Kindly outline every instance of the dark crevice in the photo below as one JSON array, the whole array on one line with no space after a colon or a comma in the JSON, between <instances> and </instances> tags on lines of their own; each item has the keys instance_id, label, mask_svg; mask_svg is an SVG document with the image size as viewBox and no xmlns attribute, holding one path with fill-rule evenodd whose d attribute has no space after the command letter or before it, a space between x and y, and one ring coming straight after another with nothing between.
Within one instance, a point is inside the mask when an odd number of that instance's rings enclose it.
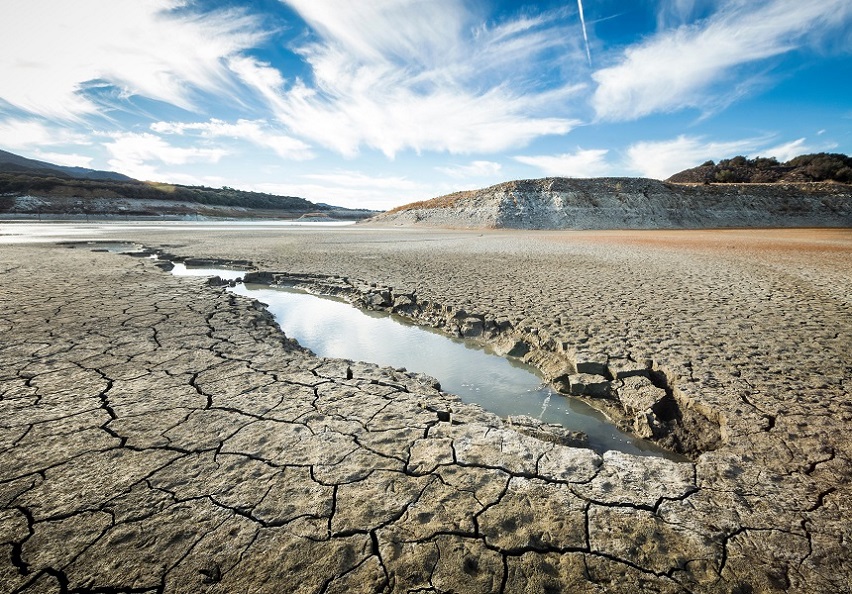
<instances>
[{"instance_id":1,"label":"dark crevice","mask_svg":"<svg viewBox=\"0 0 852 594\"><path fill-rule=\"evenodd\" d=\"M813 473L819 465L829 462L835 459L836 453L834 448L827 448L829 452L828 457L818 460L812 462L803 470L804 474L809 476L813 474Z\"/></svg>"},{"instance_id":2,"label":"dark crevice","mask_svg":"<svg viewBox=\"0 0 852 594\"><path fill-rule=\"evenodd\" d=\"M337 507L338 490L339 486L334 484L332 494L332 507L328 518L327 525L327 534L329 539L333 536L332 529L332 522L336 512ZM311 478L315 480L313 476L313 468L311 468Z\"/></svg>"},{"instance_id":3,"label":"dark crevice","mask_svg":"<svg viewBox=\"0 0 852 594\"><path fill-rule=\"evenodd\" d=\"M206 401L205 410L211 409L213 405L213 400L212 395L206 394L197 383L197 380L201 372L195 372L188 382L190 386L194 388L199 395L205 397Z\"/></svg>"},{"instance_id":4,"label":"dark crevice","mask_svg":"<svg viewBox=\"0 0 852 594\"><path fill-rule=\"evenodd\" d=\"M381 553L380 545L376 529L370 531L371 545L371 549L372 555L376 557L384 575L384 582L376 589L380 591L387 589L390 584L390 574L384 563Z\"/></svg>"},{"instance_id":5,"label":"dark crevice","mask_svg":"<svg viewBox=\"0 0 852 594\"><path fill-rule=\"evenodd\" d=\"M814 512L823 507L825 502L825 498L837 491L837 487L831 487L826 490L818 494L817 500L813 506L803 511L810 513Z\"/></svg>"},{"instance_id":6,"label":"dark crevice","mask_svg":"<svg viewBox=\"0 0 852 594\"><path fill-rule=\"evenodd\" d=\"M22 557L22 553L23 545L33 536L35 520L32 514L28 508L22 506L18 506L14 508L26 517L28 528L28 533L23 539L12 544L11 559L13 564L17 569L20 575L25 576L30 574L29 564L24 561Z\"/></svg>"},{"instance_id":7,"label":"dark crevice","mask_svg":"<svg viewBox=\"0 0 852 594\"><path fill-rule=\"evenodd\" d=\"M509 575L508 560L507 555L502 555L503 574L501 580L499 591L500 594L505 594Z\"/></svg>"}]
</instances>

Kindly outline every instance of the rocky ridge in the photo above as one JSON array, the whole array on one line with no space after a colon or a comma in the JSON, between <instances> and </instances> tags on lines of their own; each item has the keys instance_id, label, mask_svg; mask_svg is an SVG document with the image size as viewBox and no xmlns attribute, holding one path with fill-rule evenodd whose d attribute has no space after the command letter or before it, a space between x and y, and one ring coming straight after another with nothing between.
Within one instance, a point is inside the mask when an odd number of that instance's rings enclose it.
<instances>
[{"instance_id":1,"label":"rocky ridge","mask_svg":"<svg viewBox=\"0 0 852 594\"><path fill-rule=\"evenodd\" d=\"M316 204L300 197L281 196L226 187L217 188L139 181L117 173L74 167L66 167L29 159L0 150L0 219L72 219L157 218L161 219L208 218L272 218L293 219L305 216L350 220L357 220L373 215L375 211L337 207L322 203Z\"/></svg>"},{"instance_id":2,"label":"rocky ridge","mask_svg":"<svg viewBox=\"0 0 852 594\"><path fill-rule=\"evenodd\" d=\"M463 192L400 207L370 219L374 224L477 228L553 229L659 229L749 227L852 227L852 185L835 183L763 184L678 184L638 178L546 178L507 182L480 190Z\"/></svg>"}]
</instances>

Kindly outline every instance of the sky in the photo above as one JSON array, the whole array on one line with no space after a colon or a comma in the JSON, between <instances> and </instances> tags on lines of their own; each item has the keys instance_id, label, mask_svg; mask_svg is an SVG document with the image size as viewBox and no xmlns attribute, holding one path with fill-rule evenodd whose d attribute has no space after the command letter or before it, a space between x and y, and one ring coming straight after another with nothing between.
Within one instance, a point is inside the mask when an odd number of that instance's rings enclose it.
<instances>
[{"instance_id":1,"label":"sky","mask_svg":"<svg viewBox=\"0 0 852 594\"><path fill-rule=\"evenodd\" d=\"M577 0L538 2L488 0L3 0L0 17L0 149L53 163L116 171L144 180L261 191L347 207L383 209L460 190L484 187L509 180L548 177L638 176L663 179L685 168L738 155L788 158L808 152L852 153L852 3L848 0Z\"/></svg>"}]
</instances>

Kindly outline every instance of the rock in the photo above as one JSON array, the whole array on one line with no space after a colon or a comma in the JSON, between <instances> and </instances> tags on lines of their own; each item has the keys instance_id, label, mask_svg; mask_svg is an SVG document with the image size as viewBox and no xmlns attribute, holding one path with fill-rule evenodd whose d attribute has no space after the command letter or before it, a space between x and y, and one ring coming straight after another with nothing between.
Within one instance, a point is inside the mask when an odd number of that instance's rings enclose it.
<instances>
[{"instance_id":1,"label":"rock","mask_svg":"<svg viewBox=\"0 0 852 594\"><path fill-rule=\"evenodd\" d=\"M385 290L380 291L374 291L367 294L365 298L366 305L374 307L381 308L392 305L390 292Z\"/></svg>"},{"instance_id":2,"label":"rock","mask_svg":"<svg viewBox=\"0 0 852 594\"><path fill-rule=\"evenodd\" d=\"M665 423L659 419L655 409L660 402L667 396L665 391L653 385L649 378L642 376L629 376L622 379L614 391L628 416L633 416L632 427L637 434L645 438L660 437L666 433Z\"/></svg>"},{"instance_id":3,"label":"rock","mask_svg":"<svg viewBox=\"0 0 852 594\"><path fill-rule=\"evenodd\" d=\"M616 382L615 395L629 414L634 414L651 409L664 398L667 397L665 391L655 386L647 377L639 376L630 376L621 380L620 385Z\"/></svg>"},{"instance_id":4,"label":"rock","mask_svg":"<svg viewBox=\"0 0 852 594\"><path fill-rule=\"evenodd\" d=\"M393 305L394 309L402 309L410 307L414 305L416 301L413 295L405 294L397 294L393 300Z\"/></svg>"},{"instance_id":5,"label":"rock","mask_svg":"<svg viewBox=\"0 0 852 594\"><path fill-rule=\"evenodd\" d=\"M482 335L483 331L484 323L481 318L469 316L462 319L460 326L460 333L466 337L476 337Z\"/></svg>"},{"instance_id":6,"label":"rock","mask_svg":"<svg viewBox=\"0 0 852 594\"><path fill-rule=\"evenodd\" d=\"M520 340L516 340L509 345L507 349L505 349L505 354L508 356L518 358L523 358L526 354L530 352L530 345L525 342Z\"/></svg>"},{"instance_id":7,"label":"rock","mask_svg":"<svg viewBox=\"0 0 852 594\"><path fill-rule=\"evenodd\" d=\"M579 373L568 376L568 381L570 393L577 396L586 396L598 398L606 398L611 396L612 391L610 382L604 376L587 373Z\"/></svg>"},{"instance_id":8,"label":"rock","mask_svg":"<svg viewBox=\"0 0 852 594\"><path fill-rule=\"evenodd\" d=\"M658 439L664 437L669 431L669 427L650 409L635 414L630 427L636 435L646 439Z\"/></svg>"},{"instance_id":9,"label":"rock","mask_svg":"<svg viewBox=\"0 0 852 594\"><path fill-rule=\"evenodd\" d=\"M653 361L636 362L629 359L617 358L610 358L607 364L607 375L617 380L637 376L648 376L649 372L653 365Z\"/></svg>"},{"instance_id":10,"label":"rock","mask_svg":"<svg viewBox=\"0 0 852 594\"><path fill-rule=\"evenodd\" d=\"M574 447L588 447L588 437L585 433L570 430L561 425L546 423L540 420L528 416L518 415L508 416L508 424L517 431L529 436L556 444Z\"/></svg>"},{"instance_id":11,"label":"rock","mask_svg":"<svg viewBox=\"0 0 852 594\"><path fill-rule=\"evenodd\" d=\"M231 283L231 281L224 279L217 275L207 278L206 283L209 286L215 286L213 287L222 286L229 286Z\"/></svg>"},{"instance_id":12,"label":"rock","mask_svg":"<svg viewBox=\"0 0 852 594\"><path fill-rule=\"evenodd\" d=\"M578 373L583 374L599 375L607 378L608 370L607 355L601 353L593 354L581 352L575 354L575 366Z\"/></svg>"}]
</instances>

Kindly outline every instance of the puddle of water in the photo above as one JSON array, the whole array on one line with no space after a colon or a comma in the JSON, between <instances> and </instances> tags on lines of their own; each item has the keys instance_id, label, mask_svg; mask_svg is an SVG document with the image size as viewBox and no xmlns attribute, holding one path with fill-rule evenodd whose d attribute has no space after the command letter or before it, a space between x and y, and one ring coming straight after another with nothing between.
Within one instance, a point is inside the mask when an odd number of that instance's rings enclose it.
<instances>
[{"instance_id":1,"label":"puddle of water","mask_svg":"<svg viewBox=\"0 0 852 594\"><path fill-rule=\"evenodd\" d=\"M74 243L67 246L76 249L86 249L94 251L101 251L118 254L129 254L139 252L143 249L141 245L127 242L93 241L89 241L84 243Z\"/></svg>"},{"instance_id":2,"label":"puddle of water","mask_svg":"<svg viewBox=\"0 0 852 594\"><path fill-rule=\"evenodd\" d=\"M174 275L181 276L203 276L207 277L218 276L225 280L235 280L240 279L246 274L246 270L235 270L216 268L194 267L188 267L182 263L174 263L174 267L171 271Z\"/></svg>"},{"instance_id":3,"label":"puddle of water","mask_svg":"<svg viewBox=\"0 0 852 594\"><path fill-rule=\"evenodd\" d=\"M469 341L451 338L434 330L418 326L386 312L363 311L339 299L314 295L294 288L239 284L230 291L264 302L286 335L320 356L368 362L427 374L437 379L443 390L458 395L463 401L476 404L504 418L513 415L525 415L587 433L591 447L597 451L616 450L637 455L661 456L677 460L683 459L651 443L618 430L600 412L583 402L557 393L546 384L536 369L518 360L499 356ZM244 275L244 271L188 267L176 263L173 273L184 276L217 276L236 280Z\"/></svg>"}]
</instances>

